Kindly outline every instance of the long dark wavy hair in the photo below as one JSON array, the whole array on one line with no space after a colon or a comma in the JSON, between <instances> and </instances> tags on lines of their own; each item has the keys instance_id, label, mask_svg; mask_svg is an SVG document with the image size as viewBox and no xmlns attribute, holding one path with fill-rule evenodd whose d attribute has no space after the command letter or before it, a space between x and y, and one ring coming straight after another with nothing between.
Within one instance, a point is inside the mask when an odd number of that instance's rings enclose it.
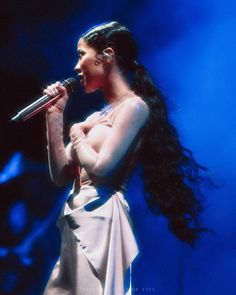
<instances>
[{"instance_id":1,"label":"long dark wavy hair","mask_svg":"<svg viewBox=\"0 0 236 295\"><path fill-rule=\"evenodd\" d=\"M131 84L131 88L146 102L150 110L150 116L147 128L140 152L140 157L143 167L143 175L146 201L150 210L157 215L162 214L167 217L169 230L175 234L179 239L193 245L199 233L204 230L199 224L199 215L203 209L201 202L196 196L197 188L204 179L203 172L207 170L195 161L190 150L186 149L181 145L177 131L169 121L166 101L162 93L155 85L150 75L144 66L140 65L137 60L137 46L129 30L118 22L114 21L93 27L86 32L81 36L87 44L95 49L100 54L106 47L112 47L115 52L116 59L119 67Z\"/></svg>"}]
</instances>

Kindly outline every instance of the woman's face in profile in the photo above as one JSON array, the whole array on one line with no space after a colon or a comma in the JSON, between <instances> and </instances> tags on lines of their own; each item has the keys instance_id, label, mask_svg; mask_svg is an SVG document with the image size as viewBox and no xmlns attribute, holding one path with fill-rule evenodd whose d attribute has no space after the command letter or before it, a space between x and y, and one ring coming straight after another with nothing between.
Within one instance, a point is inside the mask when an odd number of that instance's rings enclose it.
<instances>
[{"instance_id":1,"label":"woman's face in profile","mask_svg":"<svg viewBox=\"0 0 236 295\"><path fill-rule=\"evenodd\" d=\"M83 38L81 38L78 43L77 48L78 54L79 56L77 65L75 66L75 70L76 70L81 80L81 83L84 88L85 92L89 93L101 88L104 82L105 75L104 70L104 65L103 60L102 58L98 58L98 54L95 49L91 47L85 42Z\"/></svg>"}]
</instances>

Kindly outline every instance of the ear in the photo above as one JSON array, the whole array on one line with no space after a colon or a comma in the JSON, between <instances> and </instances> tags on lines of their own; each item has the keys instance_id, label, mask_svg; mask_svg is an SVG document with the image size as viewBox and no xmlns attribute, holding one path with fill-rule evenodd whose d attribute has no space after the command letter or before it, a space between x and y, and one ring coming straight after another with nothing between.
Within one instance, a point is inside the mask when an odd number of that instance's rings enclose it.
<instances>
[{"instance_id":1,"label":"ear","mask_svg":"<svg viewBox=\"0 0 236 295\"><path fill-rule=\"evenodd\" d=\"M103 59L108 62L111 62L113 59L115 55L114 49L111 47L107 47L107 48L103 50Z\"/></svg>"}]
</instances>

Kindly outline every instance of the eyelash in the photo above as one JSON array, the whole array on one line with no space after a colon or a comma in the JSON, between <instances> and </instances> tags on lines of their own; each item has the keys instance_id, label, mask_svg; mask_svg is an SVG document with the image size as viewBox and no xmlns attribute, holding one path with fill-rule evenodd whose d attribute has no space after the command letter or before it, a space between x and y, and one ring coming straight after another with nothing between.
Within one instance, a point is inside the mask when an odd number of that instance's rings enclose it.
<instances>
[{"instance_id":1,"label":"eyelash","mask_svg":"<svg viewBox=\"0 0 236 295\"><path fill-rule=\"evenodd\" d=\"M80 59L84 56L84 52L83 54L82 52L78 54L78 58Z\"/></svg>"}]
</instances>

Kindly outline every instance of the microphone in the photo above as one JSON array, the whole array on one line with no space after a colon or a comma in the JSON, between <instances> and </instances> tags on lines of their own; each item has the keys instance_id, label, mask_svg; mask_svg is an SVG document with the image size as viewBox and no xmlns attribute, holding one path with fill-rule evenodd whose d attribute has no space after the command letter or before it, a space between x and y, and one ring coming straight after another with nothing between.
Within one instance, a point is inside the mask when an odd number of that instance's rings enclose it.
<instances>
[{"instance_id":1,"label":"microphone","mask_svg":"<svg viewBox=\"0 0 236 295\"><path fill-rule=\"evenodd\" d=\"M60 95L54 96L44 95L28 106L21 110L21 111L17 113L17 115L11 118L11 122L14 122L25 121L44 109L49 105L59 99ZM62 82L62 84L67 90L68 94L72 93L76 90L78 86L78 82L75 78L71 77Z\"/></svg>"}]
</instances>

